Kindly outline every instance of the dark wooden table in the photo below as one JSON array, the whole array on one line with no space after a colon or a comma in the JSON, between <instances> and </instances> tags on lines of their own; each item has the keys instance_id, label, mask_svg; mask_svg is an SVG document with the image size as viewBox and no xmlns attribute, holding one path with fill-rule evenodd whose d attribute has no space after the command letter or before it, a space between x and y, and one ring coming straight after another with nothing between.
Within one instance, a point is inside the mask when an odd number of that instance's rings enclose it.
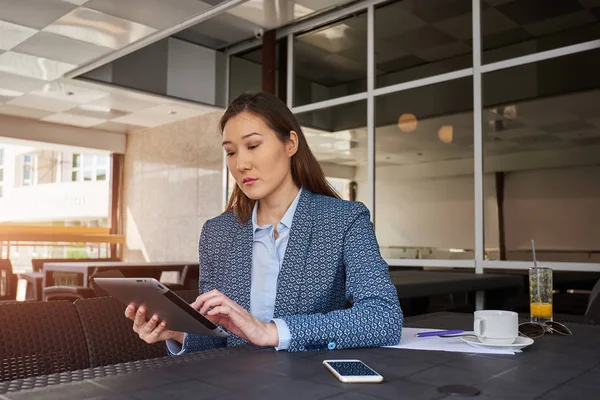
<instances>
[{"instance_id":1,"label":"dark wooden table","mask_svg":"<svg viewBox=\"0 0 600 400\"><path fill-rule=\"evenodd\" d=\"M250 347L223 349L175 357L169 357L9 382L0 383L0 392L7 399L88 399L95 398L118 399L216 399L222 400L241 399L348 399L352 400L385 399L459 399L439 392L438 387L450 384L470 385L482 391L476 399L538 399L549 400L582 399L597 399L600 388L600 326L572 324L573 337L547 335L539 339L522 353L514 355L484 355L377 348L297 353L277 352L271 349L258 349ZM384 382L379 384L342 384L322 366L322 360L334 358L349 359L354 358L361 359L384 376ZM471 314L440 313L406 319L405 326L469 329L474 321Z\"/></svg>"},{"instance_id":2,"label":"dark wooden table","mask_svg":"<svg viewBox=\"0 0 600 400\"><path fill-rule=\"evenodd\" d=\"M504 274L476 274L471 272L435 271L423 271L402 270L398 271L390 271L390 277L398 292L399 299L405 298L424 297L462 292L481 291L493 289L498 289L522 286L523 282L521 276L516 276Z\"/></svg>"},{"instance_id":3,"label":"dark wooden table","mask_svg":"<svg viewBox=\"0 0 600 400\"><path fill-rule=\"evenodd\" d=\"M158 279L163 271L173 271L182 272L186 266L198 268L198 262L150 262L146 263L132 262L99 262L87 261L85 262L67 262L45 263L43 268L44 278L43 287L51 286L55 285L56 278L60 276L65 282L59 282L65 286L75 286L88 287L89 283L89 278L95 273L101 271L118 270L126 277L148 277Z\"/></svg>"}]
</instances>

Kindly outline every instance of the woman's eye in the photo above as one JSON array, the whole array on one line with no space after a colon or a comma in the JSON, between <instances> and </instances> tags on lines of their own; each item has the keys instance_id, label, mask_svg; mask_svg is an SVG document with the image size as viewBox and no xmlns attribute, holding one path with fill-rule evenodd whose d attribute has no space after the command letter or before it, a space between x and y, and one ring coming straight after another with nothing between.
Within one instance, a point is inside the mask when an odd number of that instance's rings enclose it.
<instances>
[{"instance_id":1,"label":"woman's eye","mask_svg":"<svg viewBox=\"0 0 600 400\"><path fill-rule=\"evenodd\" d=\"M260 145L251 145L253 146L249 146L248 149L251 150L256 148Z\"/></svg>"},{"instance_id":2,"label":"woman's eye","mask_svg":"<svg viewBox=\"0 0 600 400\"><path fill-rule=\"evenodd\" d=\"M227 152L226 155L227 156L229 157L235 155L235 153L233 152Z\"/></svg>"}]
</instances>

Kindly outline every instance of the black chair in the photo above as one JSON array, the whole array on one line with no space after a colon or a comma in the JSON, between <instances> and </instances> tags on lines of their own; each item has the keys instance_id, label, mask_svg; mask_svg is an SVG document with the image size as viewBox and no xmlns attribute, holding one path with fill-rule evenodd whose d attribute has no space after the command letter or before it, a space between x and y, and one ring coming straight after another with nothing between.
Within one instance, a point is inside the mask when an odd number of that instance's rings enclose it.
<instances>
[{"instance_id":1,"label":"black chair","mask_svg":"<svg viewBox=\"0 0 600 400\"><path fill-rule=\"evenodd\" d=\"M7 259L0 259L0 301L12 300L16 300L17 284L17 276L13 272L11 261Z\"/></svg>"},{"instance_id":2,"label":"black chair","mask_svg":"<svg viewBox=\"0 0 600 400\"><path fill-rule=\"evenodd\" d=\"M110 297L98 297L74 301L74 305L80 318L88 348L91 367L115 364L125 362L167 356L165 343L161 342L150 345L141 340L132 329L133 322L124 316L125 308L117 299Z\"/></svg>"},{"instance_id":3,"label":"black chair","mask_svg":"<svg viewBox=\"0 0 600 400\"><path fill-rule=\"evenodd\" d=\"M64 300L73 302L80 299L88 298L96 296L96 292L91 288L76 286L48 286L43 289L43 301L59 301Z\"/></svg>"},{"instance_id":4,"label":"black chair","mask_svg":"<svg viewBox=\"0 0 600 400\"><path fill-rule=\"evenodd\" d=\"M121 258L108 258L104 259L92 258L72 259L72 258L67 259L63 258L50 258L36 259L31 259L33 272L19 274L18 278L23 279L27 282L26 291L26 300L35 300L40 301L44 300L43 289L43 267L44 263L55 262L73 262L96 261L121 261Z\"/></svg>"},{"instance_id":5,"label":"black chair","mask_svg":"<svg viewBox=\"0 0 600 400\"><path fill-rule=\"evenodd\" d=\"M71 302L11 302L0 306L0 381L6 381L73 370L89 368L89 362L85 339L76 310Z\"/></svg>"},{"instance_id":6,"label":"black chair","mask_svg":"<svg viewBox=\"0 0 600 400\"><path fill-rule=\"evenodd\" d=\"M590 294L588 302L588 306L586 310L585 317L593 321L598 324L600 324L600 278L594 286Z\"/></svg>"},{"instance_id":7,"label":"black chair","mask_svg":"<svg viewBox=\"0 0 600 400\"><path fill-rule=\"evenodd\" d=\"M122 260L119 258L83 258L79 259L69 258L50 258L40 259L36 258L32 260L32 268L34 272L39 272L43 271L43 266L45 263L58 262L109 262L116 261L118 262Z\"/></svg>"}]
</instances>

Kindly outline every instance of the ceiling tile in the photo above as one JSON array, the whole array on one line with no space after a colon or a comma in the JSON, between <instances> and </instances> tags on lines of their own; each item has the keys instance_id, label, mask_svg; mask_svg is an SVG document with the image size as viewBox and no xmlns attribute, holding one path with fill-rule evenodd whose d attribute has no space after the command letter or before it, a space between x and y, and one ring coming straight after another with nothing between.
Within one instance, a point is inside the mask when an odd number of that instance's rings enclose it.
<instances>
[{"instance_id":1,"label":"ceiling tile","mask_svg":"<svg viewBox=\"0 0 600 400\"><path fill-rule=\"evenodd\" d=\"M169 123L174 122L201 115L214 111L214 108L204 107L199 106L194 108L186 107L171 103L172 104L164 104L139 112L135 113L119 118L113 120L113 122L117 122L146 127L154 127Z\"/></svg>"},{"instance_id":2,"label":"ceiling tile","mask_svg":"<svg viewBox=\"0 0 600 400\"><path fill-rule=\"evenodd\" d=\"M88 117L66 113L56 114L46 117L42 119L44 121L76 126L87 127L94 126L105 122L105 120L96 118Z\"/></svg>"},{"instance_id":3,"label":"ceiling tile","mask_svg":"<svg viewBox=\"0 0 600 400\"><path fill-rule=\"evenodd\" d=\"M76 67L76 65L61 62L39 57L9 51L0 55L0 70L9 73L43 80L48 81L54 80L63 76L63 75Z\"/></svg>"},{"instance_id":4,"label":"ceiling tile","mask_svg":"<svg viewBox=\"0 0 600 400\"><path fill-rule=\"evenodd\" d=\"M124 95L114 94L112 93L107 96L95 101L89 103L87 105L105 107L111 109L121 110L127 112L136 112L157 106L160 102L151 102Z\"/></svg>"},{"instance_id":5,"label":"ceiling tile","mask_svg":"<svg viewBox=\"0 0 600 400\"><path fill-rule=\"evenodd\" d=\"M10 98L22 96L25 94L16 90L4 89L0 88L0 96L5 97L10 97Z\"/></svg>"},{"instance_id":6,"label":"ceiling tile","mask_svg":"<svg viewBox=\"0 0 600 400\"><path fill-rule=\"evenodd\" d=\"M67 110L76 106L78 104L60 100L32 95L26 95L13 99L6 104L18 105L17 106L32 108L49 111L56 112L62 112Z\"/></svg>"},{"instance_id":7,"label":"ceiling tile","mask_svg":"<svg viewBox=\"0 0 600 400\"><path fill-rule=\"evenodd\" d=\"M14 24L13 23L5 22L0 20L0 50L9 50L11 49L35 34L37 30L23 26Z\"/></svg>"},{"instance_id":8,"label":"ceiling tile","mask_svg":"<svg viewBox=\"0 0 600 400\"><path fill-rule=\"evenodd\" d=\"M76 5L59 0L0 0L0 8L2 11L2 20L29 27L36 29L42 29L67 13L76 8Z\"/></svg>"},{"instance_id":9,"label":"ceiling tile","mask_svg":"<svg viewBox=\"0 0 600 400\"><path fill-rule=\"evenodd\" d=\"M85 4L85 3L90 0L61 0L77 5L81 5Z\"/></svg>"},{"instance_id":10,"label":"ceiling tile","mask_svg":"<svg viewBox=\"0 0 600 400\"><path fill-rule=\"evenodd\" d=\"M46 85L39 90L31 92L33 95L55 99L80 104L87 103L109 95L108 93L81 87L77 85L68 84L61 82L53 82Z\"/></svg>"},{"instance_id":11,"label":"ceiling tile","mask_svg":"<svg viewBox=\"0 0 600 400\"><path fill-rule=\"evenodd\" d=\"M525 25L523 28L528 32L537 37L548 35L559 32L574 30L575 28L590 24L593 24L597 22L596 18L590 11L584 10L575 12L544 20L531 24Z\"/></svg>"},{"instance_id":12,"label":"ceiling tile","mask_svg":"<svg viewBox=\"0 0 600 400\"><path fill-rule=\"evenodd\" d=\"M146 129L147 128L138 126L119 123L109 121L104 123L94 126L95 129L98 129L117 133L121 133L125 134L131 132L139 130Z\"/></svg>"},{"instance_id":13,"label":"ceiling tile","mask_svg":"<svg viewBox=\"0 0 600 400\"><path fill-rule=\"evenodd\" d=\"M548 6L547 0L530 0L528 1L515 1L496 7L499 11L519 24L524 25L567 14L581 10L582 6L576 1L556 1L552 3L552 6Z\"/></svg>"},{"instance_id":14,"label":"ceiling tile","mask_svg":"<svg viewBox=\"0 0 600 400\"><path fill-rule=\"evenodd\" d=\"M175 1L153 0L90 0L84 5L88 8L96 10L106 14L136 22L159 29L164 29L175 25L211 7L202 1L194 0L179 0Z\"/></svg>"},{"instance_id":15,"label":"ceiling tile","mask_svg":"<svg viewBox=\"0 0 600 400\"><path fill-rule=\"evenodd\" d=\"M39 88L43 86L46 82L41 80L25 77L4 72L0 71L0 88L18 91L23 92L28 92Z\"/></svg>"},{"instance_id":16,"label":"ceiling tile","mask_svg":"<svg viewBox=\"0 0 600 400\"><path fill-rule=\"evenodd\" d=\"M156 29L120 18L111 16L100 12L83 7L79 7L42 30L90 43L114 49L119 49L148 35L156 31Z\"/></svg>"},{"instance_id":17,"label":"ceiling tile","mask_svg":"<svg viewBox=\"0 0 600 400\"><path fill-rule=\"evenodd\" d=\"M52 114L52 111L46 111L32 108L24 107L8 104L0 105L0 114L10 115L15 116L26 118L30 118L37 119L43 118Z\"/></svg>"},{"instance_id":18,"label":"ceiling tile","mask_svg":"<svg viewBox=\"0 0 600 400\"><path fill-rule=\"evenodd\" d=\"M114 50L107 47L103 47L47 32L40 32L35 35L14 48L13 51L42 57L77 65L82 65L113 51Z\"/></svg>"},{"instance_id":19,"label":"ceiling tile","mask_svg":"<svg viewBox=\"0 0 600 400\"><path fill-rule=\"evenodd\" d=\"M83 104L78 107L70 110L69 113L71 114L84 116L109 120L122 117L128 115L129 113L115 109L105 106L94 105L88 104Z\"/></svg>"}]
</instances>

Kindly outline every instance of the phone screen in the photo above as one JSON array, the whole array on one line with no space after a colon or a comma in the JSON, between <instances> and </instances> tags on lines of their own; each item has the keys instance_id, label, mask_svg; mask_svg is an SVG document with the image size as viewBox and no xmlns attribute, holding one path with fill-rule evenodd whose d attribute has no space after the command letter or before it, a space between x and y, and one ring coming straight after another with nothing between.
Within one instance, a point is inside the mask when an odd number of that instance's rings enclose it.
<instances>
[{"instance_id":1,"label":"phone screen","mask_svg":"<svg viewBox=\"0 0 600 400\"><path fill-rule=\"evenodd\" d=\"M374 376L378 375L377 373L363 363L354 361L352 362L328 362L329 365L334 369L342 376Z\"/></svg>"}]
</instances>

